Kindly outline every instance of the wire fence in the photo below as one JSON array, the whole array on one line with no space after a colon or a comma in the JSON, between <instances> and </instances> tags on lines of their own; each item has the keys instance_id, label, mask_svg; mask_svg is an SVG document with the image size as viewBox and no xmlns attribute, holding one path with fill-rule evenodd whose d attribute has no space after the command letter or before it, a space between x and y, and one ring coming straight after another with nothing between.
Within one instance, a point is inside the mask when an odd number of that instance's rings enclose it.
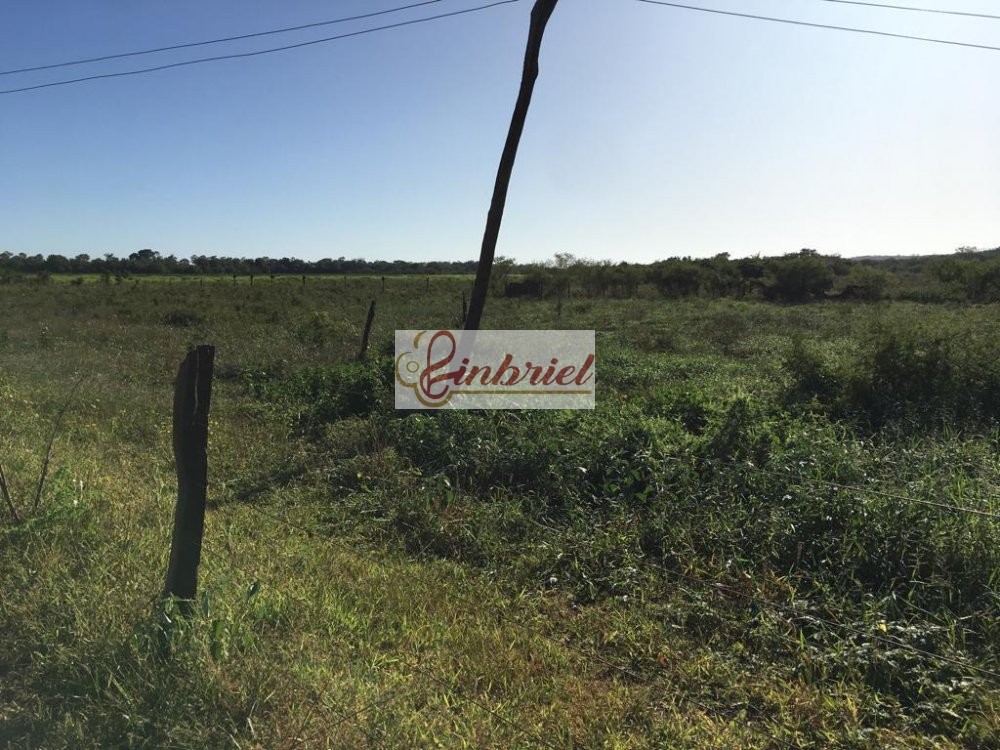
<instances>
[{"instance_id":1,"label":"wire fence","mask_svg":"<svg viewBox=\"0 0 1000 750\"><path fill-rule=\"evenodd\" d=\"M562 746L536 732L521 725L514 719L500 712L483 699L454 690L454 685L413 659L406 658L397 652L397 659L412 673L419 674L465 704L473 706L485 712L520 735L528 737L538 746L562 750ZM344 724L353 722L377 747L388 747L385 743L372 735L357 719L379 708L384 708L397 701L421 692L422 686L412 687L397 686L349 713L341 713L339 719L327 727L330 731ZM246 505L251 512L267 520L272 521L292 531L317 540L340 552L353 557L359 555L356 547L275 514L252 505ZM433 587L436 582L429 577L417 575L411 571L401 573L412 581ZM475 599L453 590L452 594L468 605L474 605ZM368 563L373 563L383 575L387 575L386 565L366 557ZM501 617L506 622L526 627L511 618ZM403 727L397 727L394 737L403 731ZM548 640L557 645L563 645L549 636ZM401 571L394 569L392 575L400 575ZM542 634L528 629L529 633L537 635ZM475 611L470 607L467 612Z\"/></svg>"},{"instance_id":2,"label":"wire fence","mask_svg":"<svg viewBox=\"0 0 1000 750\"><path fill-rule=\"evenodd\" d=\"M1000 513L951 503L930 500L878 489L872 486L865 486L835 481L814 476L799 476L786 470L757 466L749 462L743 462L698 456L696 460L734 468L749 469L762 475L791 480L799 484L806 483L817 484L832 489L871 495L953 512L979 516L1000 522ZM674 454L665 456L667 459L680 460L694 457Z\"/></svg>"},{"instance_id":3,"label":"wire fence","mask_svg":"<svg viewBox=\"0 0 1000 750\"><path fill-rule=\"evenodd\" d=\"M495 615L499 621L560 649L568 649L590 664L613 671L637 683L647 683L658 678L649 674L643 674L630 667L621 664L599 653L585 649L579 644L547 633L501 611L494 611ZM306 535L350 555L359 554L356 546L325 534L254 505L246 505L251 512L299 533ZM723 722L727 722L732 718L724 710L684 693L678 693L676 698ZM757 729L768 740L783 747L799 747L795 743L779 735L773 729L760 725ZM437 580L411 570L401 572L397 569L393 573L430 587L439 584ZM488 704L466 695L459 695L460 699L488 711L508 725L517 727L513 720L496 713ZM451 589L449 594L467 605L470 612L476 611L483 604L474 597L459 590ZM441 679L415 663L408 663L408 667L424 674L439 684L446 685ZM537 735L533 738L541 747L559 747L546 738ZM658 671L662 671L662 665L657 663ZM798 643L793 639L787 639L793 643Z\"/></svg>"},{"instance_id":4,"label":"wire fence","mask_svg":"<svg viewBox=\"0 0 1000 750\"><path fill-rule=\"evenodd\" d=\"M1000 685L1000 671L946 654L938 653L907 642L874 628L870 630L797 608L693 573L670 568L653 560L645 560L644 565L671 582L676 590L698 596L698 591L709 592L714 596L740 600L778 617L796 631L800 637L778 633L772 634L795 649L801 648L801 626L806 623L823 626L849 636L856 636L890 649L899 649L920 658L947 665L965 673L974 673ZM803 477L788 471L755 466L751 463L731 460L675 455L666 458L676 460L694 460L727 467L754 471L770 477L800 483L812 483L841 492L861 493L932 508L943 512L968 515L993 521L1000 519L1000 513L946 502L933 501L871 487L835 481L813 476ZM495 611L498 620L531 636L561 649L568 649L592 665L598 665L637 682L644 683L657 679L655 673L643 674L603 655L529 625L501 611ZM352 555L359 554L359 546L323 533L253 504L243 506L258 515ZM514 720L498 712L486 702L474 696L459 694L461 701L486 711L505 724L525 732ZM730 718L723 710L685 693L679 693L678 699L725 722ZM755 728L768 740L783 747L799 747L793 742L780 735L773 726L762 724ZM407 667L449 690L452 685L418 664L409 662ZM469 611L475 611L482 603L466 593L452 589L450 594L469 606ZM438 581L410 569L401 574L414 581L433 587ZM539 747L560 747L537 733L530 736ZM536 522L543 530L559 533L562 529ZM815 683L833 678L820 677ZM688 586L698 587L693 592Z\"/></svg>"}]
</instances>

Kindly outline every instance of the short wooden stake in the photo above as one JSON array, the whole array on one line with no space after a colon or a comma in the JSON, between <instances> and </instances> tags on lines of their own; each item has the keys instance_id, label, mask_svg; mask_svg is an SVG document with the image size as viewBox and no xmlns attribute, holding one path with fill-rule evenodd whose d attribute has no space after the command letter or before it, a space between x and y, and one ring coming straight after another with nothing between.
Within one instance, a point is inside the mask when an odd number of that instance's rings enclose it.
<instances>
[{"instance_id":1,"label":"short wooden stake","mask_svg":"<svg viewBox=\"0 0 1000 750\"><path fill-rule=\"evenodd\" d=\"M372 300L369 308L365 325L360 349L357 357L357 361L363 361L367 354L371 329L375 315L375 309L376 301Z\"/></svg>"}]
</instances>

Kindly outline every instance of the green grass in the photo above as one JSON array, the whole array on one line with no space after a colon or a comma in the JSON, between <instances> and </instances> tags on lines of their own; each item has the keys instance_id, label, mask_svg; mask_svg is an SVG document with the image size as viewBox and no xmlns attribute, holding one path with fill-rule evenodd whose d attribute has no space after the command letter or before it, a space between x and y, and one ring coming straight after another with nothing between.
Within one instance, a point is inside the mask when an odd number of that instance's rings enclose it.
<instances>
[{"instance_id":1,"label":"green grass","mask_svg":"<svg viewBox=\"0 0 1000 750\"><path fill-rule=\"evenodd\" d=\"M593 328L598 331L599 403L595 412L398 414L391 408L387 361L394 328L456 327L470 279L431 277L372 279L298 278L235 284L192 280L7 286L0 298L0 458L25 521L0 516L0 747L42 747L589 747L998 747L1000 527L995 519L943 509L929 502L1000 513L1000 442L989 385L997 371L997 307L846 303L783 307L751 302L658 299L541 301L490 299L484 325L491 328ZM199 600L190 619L169 611L168 644L157 600L165 572L175 494L169 423L173 376L188 346L212 342L218 348L210 430L210 486ZM40 509L28 513L50 426L79 372L85 376L58 437ZM937 379L919 389L876 356L891 335ZM370 365L353 365L368 302L378 300Z\"/></svg>"}]
</instances>

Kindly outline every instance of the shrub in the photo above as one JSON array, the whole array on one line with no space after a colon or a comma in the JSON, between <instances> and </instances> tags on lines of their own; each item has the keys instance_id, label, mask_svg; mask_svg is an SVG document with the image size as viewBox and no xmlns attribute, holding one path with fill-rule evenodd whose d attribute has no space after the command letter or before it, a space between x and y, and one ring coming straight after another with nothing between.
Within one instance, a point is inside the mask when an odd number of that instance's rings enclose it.
<instances>
[{"instance_id":1,"label":"shrub","mask_svg":"<svg viewBox=\"0 0 1000 750\"><path fill-rule=\"evenodd\" d=\"M391 359L383 359L375 365L355 362L343 363L331 366L314 366L303 368L291 373L282 373L280 368L269 374L264 371L248 371L243 374L243 383L257 398L283 404L295 411L297 426L305 433L315 433L323 425L341 418L370 415L390 396Z\"/></svg>"},{"instance_id":2,"label":"shrub","mask_svg":"<svg viewBox=\"0 0 1000 750\"><path fill-rule=\"evenodd\" d=\"M774 278L767 291L770 298L786 302L798 303L821 297L833 286L834 273L825 259L812 251L804 250L799 253L776 260L772 267Z\"/></svg>"},{"instance_id":3,"label":"shrub","mask_svg":"<svg viewBox=\"0 0 1000 750\"><path fill-rule=\"evenodd\" d=\"M307 319L299 324L295 331L296 338L303 343L318 348L322 347L336 335L337 327L326 311L313 312Z\"/></svg>"},{"instance_id":4,"label":"shrub","mask_svg":"<svg viewBox=\"0 0 1000 750\"><path fill-rule=\"evenodd\" d=\"M164 325L172 327L185 328L201 325L204 321L201 315L188 311L180 310L173 310L164 314L161 320Z\"/></svg>"},{"instance_id":5,"label":"shrub","mask_svg":"<svg viewBox=\"0 0 1000 750\"><path fill-rule=\"evenodd\" d=\"M890 282L890 275L882 269L861 265L855 265L851 269L847 277L846 285L840 295L841 297L868 301L876 301L884 298Z\"/></svg>"},{"instance_id":6,"label":"shrub","mask_svg":"<svg viewBox=\"0 0 1000 750\"><path fill-rule=\"evenodd\" d=\"M995 358L996 342L961 339L943 332L893 331L880 334L844 364L836 365L797 340L784 360L784 367L791 377L785 396L786 403L799 406L809 404L826 409L834 416L853 418L873 429L900 419L927 426L950 425L960 427L979 424L1000 416L1000 365Z\"/></svg>"}]
</instances>

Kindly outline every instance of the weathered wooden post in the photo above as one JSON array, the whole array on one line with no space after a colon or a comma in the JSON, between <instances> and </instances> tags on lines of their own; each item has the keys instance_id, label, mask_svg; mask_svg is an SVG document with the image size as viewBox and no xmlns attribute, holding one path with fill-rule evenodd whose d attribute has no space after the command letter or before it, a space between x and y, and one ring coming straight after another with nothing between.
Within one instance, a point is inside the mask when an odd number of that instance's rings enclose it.
<instances>
[{"instance_id":1,"label":"weathered wooden post","mask_svg":"<svg viewBox=\"0 0 1000 750\"><path fill-rule=\"evenodd\" d=\"M545 27L556 5L558 0L536 0L532 9L520 87L506 141L501 156L483 238L478 266L465 325L465 330L478 330L487 297L491 272L508 190L521 134L523 130L534 86L539 70L538 60Z\"/></svg>"},{"instance_id":2,"label":"weathered wooden post","mask_svg":"<svg viewBox=\"0 0 1000 750\"><path fill-rule=\"evenodd\" d=\"M203 345L189 352L179 369L175 387L173 417L173 441L178 487L171 549L163 596L179 598L184 609L189 609L196 593L207 494L207 443L215 347Z\"/></svg>"},{"instance_id":3,"label":"weathered wooden post","mask_svg":"<svg viewBox=\"0 0 1000 750\"><path fill-rule=\"evenodd\" d=\"M464 326L467 319L467 309L466 294L463 289L462 296L462 310L461 325Z\"/></svg>"},{"instance_id":4,"label":"weathered wooden post","mask_svg":"<svg viewBox=\"0 0 1000 750\"><path fill-rule=\"evenodd\" d=\"M363 336L359 353L357 357L357 361L363 361L367 354L371 329L375 315L375 309L376 303L373 298L370 304L363 333Z\"/></svg>"},{"instance_id":5,"label":"weathered wooden post","mask_svg":"<svg viewBox=\"0 0 1000 750\"><path fill-rule=\"evenodd\" d=\"M385 290L386 280L385 276L381 276L381 291L384 292Z\"/></svg>"}]
</instances>

